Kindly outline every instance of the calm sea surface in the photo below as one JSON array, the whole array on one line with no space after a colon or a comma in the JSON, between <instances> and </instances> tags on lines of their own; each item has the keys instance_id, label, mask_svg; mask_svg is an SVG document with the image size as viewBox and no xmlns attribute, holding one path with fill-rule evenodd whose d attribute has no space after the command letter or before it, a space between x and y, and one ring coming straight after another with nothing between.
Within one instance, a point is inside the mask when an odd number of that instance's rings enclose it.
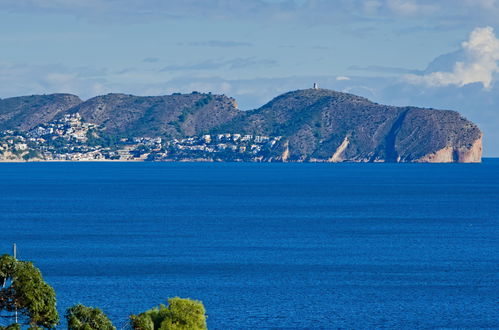
<instances>
[{"instance_id":1,"label":"calm sea surface","mask_svg":"<svg viewBox=\"0 0 499 330\"><path fill-rule=\"evenodd\" d=\"M34 261L57 292L59 312L78 302L102 308L120 328L129 314L141 312L174 296L202 299L207 310L209 328L216 329L294 328L476 328L499 328L499 160L488 159L482 164L333 164L167 163L54 163L0 164L0 253L10 253L12 241L18 243L18 258Z\"/></svg>"}]
</instances>

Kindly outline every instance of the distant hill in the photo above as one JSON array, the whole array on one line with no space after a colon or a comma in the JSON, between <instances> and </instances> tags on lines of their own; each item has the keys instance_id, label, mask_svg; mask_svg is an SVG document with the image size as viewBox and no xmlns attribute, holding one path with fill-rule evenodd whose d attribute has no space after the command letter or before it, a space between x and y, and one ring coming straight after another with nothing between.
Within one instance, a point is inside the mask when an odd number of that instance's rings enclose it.
<instances>
[{"instance_id":1,"label":"distant hill","mask_svg":"<svg viewBox=\"0 0 499 330\"><path fill-rule=\"evenodd\" d=\"M151 136L180 137L196 135L208 131L225 123L238 115L241 111L237 109L237 105L234 99L224 96L207 94L193 93L191 94L177 94L166 96L159 96L143 97L121 94L111 94L96 97L84 102L69 110L70 113L79 113L85 121L105 126L108 132L112 134L127 136Z\"/></svg>"},{"instance_id":2,"label":"distant hill","mask_svg":"<svg viewBox=\"0 0 499 330\"><path fill-rule=\"evenodd\" d=\"M93 98L83 102L75 95L61 94L19 97L0 100L0 130L27 130L65 115L79 113L85 122L97 124L104 128L107 134L118 137L161 137L167 140L227 133L242 135L279 137L278 142L264 155L257 159L261 161L297 161L330 162L350 161L365 162L480 162L482 154L482 134L477 126L454 111L379 105L359 96L323 89L307 89L290 92L277 97L259 109L248 111L240 111L235 100L227 96L197 93L144 97L121 94L110 94Z\"/></svg>"},{"instance_id":3,"label":"distant hill","mask_svg":"<svg viewBox=\"0 0 499 330\"><path fill-rule=\"evenodd\" d=\"M286 93L274 99L259 109L246 112L218 128L218 132L231 131L242 132L248 134L281 135L286 137L286 148L290 150L287 156L288 160L303 161L353 161L370 162L383 161L396 162L429 161L462 162L479 161L481 157L481 140L482 134L476 125L460 116L458 112L410 107L398 107L379 105L359 96L323 89L308 89Z\"/></svg>"},{"instance_id":4,"label":"distant hill","mask_svg":"<svg viewBox=\"0 0 499 330\"><path fill-rule=\"evenodd\" d=\"M14 130L27 130L32 128L39 124L48 122L54 119L57 115L65 112L83 102L78 96L67 94L52 94L50 95L37 95L16 97L4 99L0 99L0 129L5 130L9 129Z\"/></svg>"}]
</instances>

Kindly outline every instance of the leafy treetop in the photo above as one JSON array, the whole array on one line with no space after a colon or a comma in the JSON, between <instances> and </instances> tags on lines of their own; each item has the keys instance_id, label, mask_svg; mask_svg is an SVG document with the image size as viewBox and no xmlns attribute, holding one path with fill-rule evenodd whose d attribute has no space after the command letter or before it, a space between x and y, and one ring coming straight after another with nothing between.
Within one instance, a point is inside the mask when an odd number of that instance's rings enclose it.
<instances>
[{"instance_id":1,"label":"leafy treetop","mask_svg":"<svg viewBox=\"0 0 499 330\"><path fill-rule=\"evenodd\" d=\"M138 315L131 315L131 324L134 330L207 330L205 309L202 303L203 302L175 297L168 299L168 306L161 305Z\"/></svg>"},{"instance_id":2,"label":"leafy treetop","mask_svg":"<svg viewBox=\"0 0 499 330\"><path fill-rule=\"evenodd\" d=\"M68 324L68 330L116 330L112 323L106 315L98 308L88 307L81 304L77 304L67 309L65 317L66 317Z\"/></svg>"},{"instance_id":3,"label":"leafy treetop","mask_svg":"<svg viewBox=\"0 0 499 330\"><path fill-rule=\"evenodd\" d=\"M8 255L4 255L0 257L0 283L2 287L0 290L0 312L5 311L9 313L17 312L26 319L31 328L41 327L48 328L54 328L59 322L59 316L56 307L56 297L53 288L45 282L39 269L34 266L31 262L19 261L13 257ZM16 325L11 325L12 329L16 329Z\"/></svg>"}]
</instances>

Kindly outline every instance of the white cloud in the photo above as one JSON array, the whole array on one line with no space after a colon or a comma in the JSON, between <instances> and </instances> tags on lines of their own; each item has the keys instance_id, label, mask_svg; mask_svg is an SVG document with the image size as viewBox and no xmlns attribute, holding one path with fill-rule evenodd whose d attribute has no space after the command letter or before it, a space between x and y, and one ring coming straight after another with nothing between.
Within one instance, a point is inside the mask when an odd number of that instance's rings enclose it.
<instances>
[{"instance_id":1,"label":"white cloud","mask_svg":"<svg viewBox=\"0 0 499 330\"><path fill-rule=\"evenodd\" d=\"M343 76L339 76L335 79L338 81L349 81L350 79L349 77Z\"/></svg>"},{"instance_id":2,"label":"white cloud","mask_svg":"<svg viewBox=\"0 0 499 330\"><path fill-rule=\"evenodd\" d=\"M499 40L495 35L492 27L486 27L484 28L476 28L470 35L469 40L462 43L462 51L464 55L464 60L455 63L452 71L448 72L439 71L430 73L425 75L410 75L406 76L409 82L416 84L425 84L431 86L442 86L455 85L462 86L473 83L481 83L486 89L490 89L493 82L494 74L499 72Z\"/></svg>"}]
</instances>

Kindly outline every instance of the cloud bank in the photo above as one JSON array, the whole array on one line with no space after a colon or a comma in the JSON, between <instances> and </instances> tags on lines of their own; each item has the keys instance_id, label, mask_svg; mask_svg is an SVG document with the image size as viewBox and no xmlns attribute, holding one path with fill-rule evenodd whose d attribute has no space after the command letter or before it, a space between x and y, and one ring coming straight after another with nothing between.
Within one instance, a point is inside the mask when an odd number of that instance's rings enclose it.
<instances>
[{"instance_id":1,"label":"cloud bank","mask_svg":"<svg viewBox=\"0 0 499 330\"><path fill-rule=\"evenodd\" d=\"M449 72L439 71L434 72L424 75L408 75L407 80L412 83L417 84L424 84L430 86L443 86L454 85L461 86L474 83L481 83L486 90L491 88L495 74L499 72L499 40L495 35L492 27L486 27L482 28L476 28L470 35L469 40L462 43L462 52L464 56L464 60L455 62L453 70Z\"/></svg>"}]
</instances>

